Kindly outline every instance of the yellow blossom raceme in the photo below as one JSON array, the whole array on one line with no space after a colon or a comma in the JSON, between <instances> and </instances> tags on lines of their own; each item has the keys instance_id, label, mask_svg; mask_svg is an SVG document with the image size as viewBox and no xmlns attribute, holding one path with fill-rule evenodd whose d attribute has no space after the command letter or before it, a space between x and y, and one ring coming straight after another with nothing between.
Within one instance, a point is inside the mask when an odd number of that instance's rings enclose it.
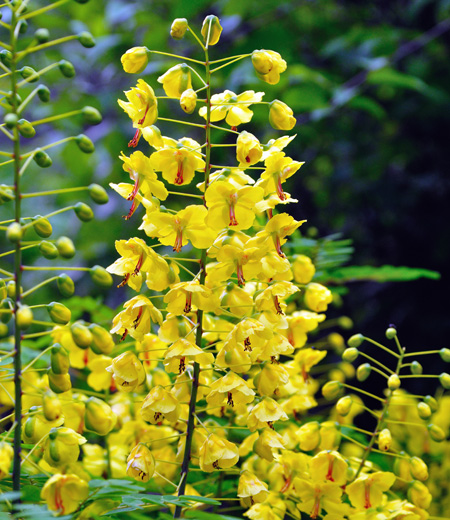
<instances>
[{"instance_id":1,"label":"yellow blossom raceme","mask_svg":"<svg viewBox=\"0 0 450 520\"><path fill-rule=\"evenodd\" d=\"M134 353L130 351L126 351L112 360L112 364L105 369L113 374L113 375L116 386L121 390L125 392L132 392L145 381L146 376L144 368L141 362Z\"/></svg>"},{"instance_id":2,"label":"yellow blossom raceme","mask_svg":"<svg viewBox=\"0 0 450 520\"><path fill-rule=\"evenodd\" d=\"M204 286L197 280L187 282L181 282L172 286L170 290L164 297L164 302L167 303L167 312L178 315L190 313L193 306L206 312L214 312L220 305L218 297L211 290Z\"/></svg>"},{"instance_id":3,"label":"yellow blossom raceme","mask_svg":"<svg viewBox=\"0 0 450 520\"><path fill-rule=\"evenodd\" d=\"M50 466L55 467L65 466L73 463L77 460L80 453L79 446L88 441L85 438L70 428L64 427L60 427L58 428L53 428L50 430L48 438L45 444L44 459Z\"/></svg>"},{"instance_id":4,"label":"yellow blossom raceme","mask_svg":"<svg viewBox=\"0 0 450 520\"><path fill-rule=\"evenodd\" d=\"M270 428L265 428L257 439L253 446L254 452L260 457L270 462L274 461L274 454L277 455L277 450L285 448L285 442L282 436L274 430Z\"/></svg>"},{"instance_id":5,"label":"yellow blossom raceme","mask_svg":"<svg viewBox=\"0 0 450 520\"><path fill-rule=\"evenodd\" d=\"M232 407L236 404L247 404L253 401L255 393L248 385L246 381L230 370L226 375L215 381L210 386L210 391L206 397L207 402L209 406L216 407L224 405L226 403Z\"/></svg>"},{"instance_id":6,"label":"yellow blossom raceme","mask_svg":"<svg viewBox=\"0 0 450 520\"><path fill-rule=\"evenodd\" d=\"M14 451L12 446L5 442L0 442L0 480L3 479L9 475L11 463L14 455Z\"/></svg>"},{"instance_id":7,"label":"yellow blossom raceme","mask_svg":"<svg viewBox=\"0 0 450 520\"><path fill-rule=\"evenodd\" d=\"M156 424L161 423L165 418L170 422L177 422L180 412L180 406L177 399L169 392L165 390L162 386L154 386L146 397L142 405L141 412L142 418L152 424Z\"/></svg>"},{"instance_id":8,"label":"yellow blossom raceme","mask_svg":"<svg viewBox=\"0 0 450 520\"><path fill-rule=\"evenodd\" d=\"M244 507L249 507L255 503L261 503L265 501L269 495L268 486L265 482L262 482L257 476L246 470L244 470L241 474L239 478L237 496L243 499L241 502Z\"/></svg>"},{"instance_id":9,"label":"yellow blossom raceme","mask_svg":"<svg viewBox=\"0 0 450 520\"><path fill-rule=\"evenodd\" d=\"M263 152L259 141L254 135L246 131L242 131L238 136L236 146L236 156L239 163L239 167L245 169L245 167L254 165L260 161Z\"/></svg>"},{"instance_id":10,"label":"yellow blossom raceme","mask_svg":"<svg viewBox=\"0 0 450 520\"><path fill-rule=\"evenodd\" d=\"M285 156L285 153L281 151L276 151L265 158L265 169L262 173L261 176L256 185L263 187L267 196L275 191L281 201L286 200L286 194L283 190L282 185L288 178L295 174L304 163L302 162L294 161L290 158Z\"/></svg>"},{"instance_id":11,"label":"yellow blossom raceme","mask_svg":"<svg viewBox=\"0 0 450 520\"><path fill-rule=\"evenodd\" d=\"M306 306L311 310L315 312L323 312L327 310L328 304L332 303L333 297L331 291L324 286L317 283L311 282L306 286L305 291L304 297Z\"/></svg>"},{"instance_id":12,"label":"yellow blossom raceme","mask_svg":"<svg viewBox=\"0 0 450 520\"><path fill-rule=\"evenodd\" d=\"M204 20L202 26L201 33L207 47L217 44L219 40L222 31L222 27L218 17L213 15L208 15Z\"/></svg>"},{"instance_id":13,"label":"yellow blossom raceme","mask_svg":"<svg viewBox=\"0 0 450 520\"><path fill-rule=\"evenodd\" d=\"M235 465L239 459L238 448L236 445L223 438L213 433L210 433L200 448L199 453L199 464L202 471L208 472L212 472L217 469L227 469Z\"/></svg>"},{"instance_id":14,"label":"yellow blossom raceme","mask_svg":"<svg viewBox=\"0 0 450 520\"><path fill-rule=\"evenodd\" d=\"M143 296L139 295L127 301L124 305L124 310L115 316L113 320L113 327L110 332L113 333L121 334L121 340L125 339L128 334L135 339L141 340L143 336L151 331L151 322L162 324L162 313L154 306L150 300Z\"/></svg>"},{"instance_id":15,"label":"yellow blossom raceme","mask_svg":"<svg viewBox=\"0 0 450 520\"><path fill-rule=\"evenodd\" d=\"M137 480L143 482L148 482L155 472L155 461L152 452L143 444L137 444L132 450L127 459L127 475Z\"/></svg>"},{"instance_id":16,"label":"yellow blossom raceme","mask_svg":"<svg viewBox=\"0 0 450 520\"><path fill-rule=\"evenodd\" d=\"M394 474L389 472L383 472L379 471L369 474L363 474L346 487L346 491L352 505L358 509L367 509L381 505L383 497L383 492L388 491L390 487L394 484L396 478Z\"/></svg>"},{"instance_id":17,"label":"yellow blossom raceme","mask_svg":"<svg viewBox=\"0 0 450 520\"><path fill-rule=\"evenodd\" d=\"M310 471L312 480L317 481L330 481L335 483L340 486L346 485L347 479L347 471L348 465L340 453L333 451L322 451L313 457L310 462Z\"/></svg>"},{"instance_id":18,"label":"yellow blossom raceme","mask_svg":"<svg viewBox=\"0 0 450 520\"><path fill-rule=\"evenodd\" d=\"M280 78L280 74L286 70L287 66L286 62L282 59L281 55L277 52L269 50L254 50L251 57L252 62L258 77L262 80L270 84L277 84Z\"/></svg>"},{"instance_id":19,"label":"yellow blossom raceme","mask_svg":"<svg viewBox=\"0 0 450 520\"><path fill-rule=\"evenodd\" d=\"M279 404L271 398L265 397L257 404L253 407L248 416L247 425L248 429L252 432L258 429L264 428L268 426L273 428L273 423L279 420L283 421L288 420L288 417Z\"/></svg>"},{"instance_id":20,"label":"yellow blossom raceme","mask_svg":"<svg viewBox=\"0 0 450 520\"><path fill-rule=\"evenodd\" d=\"M184 91L188 89L192 89L191 74L190 68L187 64L183 63L171 68L164 74L157 79L158 82L162 84L165 92L168 97L177 98L179 99Z\"/></svg>"},{"instance_id":21,"label":"yellow blossom raceme","mask_svg":"<svg viewBox=\"0 0 450 520\"><path fill-rule=\"evenodd\" d=\"M269 286L256 296L255 300L256 308L260 311L268 311L272 313L284 315L284 309L286 308L286 304L279 300L286 298L299 291L299 288L290 282L280 281L282 282L276 282Z\"/></svg>"},{"instance_id":22,"label":"yellow blossom raceme","mask_svg":"<svg viewBox=\"0 0 450 520\"><path fill-rule=\"evenodd\" d=\"M148 63L148 57L149 51L146 47L140 46L142 47L134 47L127 50L125 54L122 55L121 60L122 65L125 72L130 73L140 73L144 70Z\"/></svg>"},{"instance_id":23,"label":"yellow blossom raceme","mask_svg":"<svg viewBox=\"0 0 450 520\"><path fill-rule=\"evenodd\" d=\"M149 125L152 125L156 120L158 116L158 104L153 90L144 80L139 79L136 87L132 87L130 91L124 91L128 101L118 100L118 104L127 114L133 122L133 127L137 129L134 138L130 141L129 146L136 147L139 141L142 129Z\"/></svg>"},{"instance_id":24,"label":"yellow blossom raceme","mask_svg":"<svg viewBox=\"0 0 450 520\"><path fill-rule=\"evenodd\" d=\"M245 186L238 188L224 181L217 181L209 186L205 193L206 202L208 209L208 214L206 218L206 225L217 231L231 226L235 230L244 230L251 227L255 219L254 207L256 203L262 199L264 191L260 188L249 186Z\"/></svg>"},{"instance_id":25,"label":"yellow blossom raceme","mask_svg":"<svg viewBox=\"0 0 450 520\"><path fill-rule=\"evenodd\" d=\"M186 370L187 363L191 361L198 362L202 368L212 364L214 361L214 355L208 352L204 352L202 349L185 339L181 338L170 346L165 353L164 358L164 365L167 371L173 373L178 373L180 374Z\"/></svg>"},{"instance_id":26,"label":"yellow blossom raceme","mask_svg":"<svg viewBox=\"0 0 450 520\"><path fill-rule=\"evenodd\" d=\"M153 153L150 157L153 167L157 171L161 171L165 180L171 184L180 185L189 184L194 177L196 171L204 171L205 164L200 152L200 144L193 140L188 138L184 138L178 141L169 142L162 148Z\"/></svg>"},{"instance_id":27,"label":"yellow blossom raceme","mask_svg":"<svg viewBox=\"0 0 450 520\"><path fill-rule=\"evenodd\" d=\"M46 501L48 509L59 513L63 515L72 513L77 510L82 501L87 499L89 492L89 488L88 483L74 474L60 474L58 473L49 478L44 485L41 492L41 498Z\"/></svg>"},{"instance_id":28,"label":"yellow blossom raceme","mask_svg":"<svg viewBox=\"0 0 450 520\"><path fill-rule=\"evenodd\" d=\"M231 91L226 90L222 93L211 96L211 107L210 118L211 122L216 122L225 119L226 123L232 127L236 127L243 123L247 123L252 119L253 113L248 107L252 104L261 102L264 95L263 91L255 93L253 90L246 91L238 95ZM201 107L198 114L206 119L207 115L207 111L206 107Z\"/></svg>"},{"instance_id":29,"label":"yellow blossom raceme","mask_svg":"<svg viewBox=\"0 0 450 520\"><path fill-rule=\"evenodd\" d=\"M300 284L307 284L311 281L315 274L315 267L312 261L308 256L304 255L297 255L294 260L292 267L295 281Z\"/></svg>"},{"instance_id":30,"label":"yellow blossom raceme","mask_svg":"<svg viewBox=\"0 0 450 520\"><path fill-rule=\"evenodd\" d=\"M296 120L293 116L293 110L287 105L283 101L275 100L270 103L269 116L269 121L271 125L274 129L281 130L292 130L296 124Z\"/></svg>"},{"instance_id":31,"label":"yellow blossom raceme","mask_svg":"<svg viewBox=\"0 0 450 520\"><path fill-rule=\"evenodd\" d=\"M145 215L143 222L139 229L143 229L149 237L157 237L161 244L173 246L173 251L179 252L183 246L191 242L196 249L205 249L211 246L215 238L216 234L213 230L206 226L205 220L207 215L207 210L204 205L190 205L175 214L159 211L154 211Z\"/></svg>"}]
</instances>

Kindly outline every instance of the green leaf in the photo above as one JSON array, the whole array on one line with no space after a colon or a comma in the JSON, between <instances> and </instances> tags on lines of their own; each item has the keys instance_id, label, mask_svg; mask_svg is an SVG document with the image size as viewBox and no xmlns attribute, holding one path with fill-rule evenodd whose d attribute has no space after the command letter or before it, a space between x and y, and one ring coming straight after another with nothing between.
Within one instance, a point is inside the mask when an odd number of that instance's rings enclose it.
<instances>
[{"instance_id":1,"label":"green leaf","mask_svg":"<svg viewBox=\"0 0 450 520\"><path fill-rule=\"evenodd\" d=\"M185 518L191 518L197 520L239 520L239 518L226 515L223 515L194 510L189 510L184 513Z\"/></svg>"},{"instance_id":2,"label":"green leaf","mask_svg":"<svg viewBox=\"0 0 450 520\"><path fill-rule=\"evenodd\" d=\"M381 267L365 266L354 266L342 267L335 269L328 273L323 273L321 276L317 277L317 281L326 282L342 283L365 280L370 280L380 282L405 281L415 280L421 278L435 279L436 280L440 278L440 274L438 272L425 269L386 265Z\"/></svg>"},{"instance_id":3,"label":"green leaf","mask_svg":"<svg viewBox=\"0 0 450 520\"><path fill-rule=\"evenodd\" d=\"M348 106L354 109L361 110L367 112L374 117L378 119L382 119L386 115L386 111L384 109L381 105L371 98L364 96L358 96L349 101Z\"/></svg>"},{"instance_id":4,"label":"green leaf","mask_svg":"<svg viewBox=\"0 0 450 520\"><path fill-rule=\"evenodd\" d=\"M386 67L381 69L372 71L368 73L367 80L368 83L376 85L388 85L394 87L422 91L426 90L427 86L422 80L414 76L403 73L388 67Z\"/></svg>"}]
</instances>

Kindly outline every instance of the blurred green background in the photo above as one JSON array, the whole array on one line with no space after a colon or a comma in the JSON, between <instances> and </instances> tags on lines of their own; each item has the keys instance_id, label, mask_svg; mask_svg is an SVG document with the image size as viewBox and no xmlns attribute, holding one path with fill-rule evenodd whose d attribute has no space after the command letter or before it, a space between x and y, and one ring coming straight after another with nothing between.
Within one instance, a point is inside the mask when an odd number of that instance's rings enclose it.
<instances>
[{"instance_id":1,"label":"blurred green background","mask_svg":"<svg viewBox=\"0 0 450 520\"><path fill-rule=\"evenodd\" d=\"M424 280L402 283L353 282L337 314L346 314L356 322L354 331L380 338L389 322L398 325L401 339L412 349L441 348L449 330L447 272L450 244L449 166L450 104L450 33L449 0L373 1L330 0L290 2L271 0L232 0L179 2L174 0L96 0L84 5L71 1L59 10L36 18L30 30L46 25L54 38L71 31L90 30L97 40L96 47L87 51L76 42L64 44L62 54L74 64L78 74L74 80L61 79L57 72L49 74L54 102L50 108L36 105L35 116L72 110L74 106L92 105L100 109L105 119L100 125L83 130L96 142L97 152L93 157L75 154L75 143L51 153L55 164L50 170L30 169L28 184L64 187L95 182L104 185L128 180L117 157L133 134L129 119L118 107L116 99L137 82L137 76L124 74L119 57L129 48L137 45L195 57L200 55L193 39L174 41L168 36L171 23L175 17L186 17L199 30L206 14L218 14L224 29L220 43L211 52L212 60L263 48L278 51L289 64L278 85L270 86L257 80L249 59L216 75L214 90L265 90L267 100L278 98L291 105L297 118L297 138L286 153L307 163L286 188L300 203L289 209L297 219L308 218L307 233L310 237L339 233L354 241L353 265L404 265L441 271L442 281ZM95 220L81 227L75 217L60 219L55 229L61 234L75 235L79 251L87 264L109 265L115 259L114 240L136 235L142 209L128 222L120 217L128 212L128 203L111 192L111 203L97 208ZM68 133L79 133L80 117L46 126L47 136L32 139L33 146ZM269 127L265 106L256 107L254 119L248 127L263 141L281 135ZM155 56L142 76L158 91L162 92L156 78L177 62ZM112 289L105 295L107 303L115 308L125 299L124 289ZM172 100L160 105L160 116L175 117L180 111ZM98 294L86 276L78 285L78 294ZM162 133L181 138L183 129L161 124ZM49 208L74 200L72 196L61 196L47 203ZM59 51L47 51L48 60L59 57ZM148 153L145 141L139 148Z\"/></svg>"}]
</instances>

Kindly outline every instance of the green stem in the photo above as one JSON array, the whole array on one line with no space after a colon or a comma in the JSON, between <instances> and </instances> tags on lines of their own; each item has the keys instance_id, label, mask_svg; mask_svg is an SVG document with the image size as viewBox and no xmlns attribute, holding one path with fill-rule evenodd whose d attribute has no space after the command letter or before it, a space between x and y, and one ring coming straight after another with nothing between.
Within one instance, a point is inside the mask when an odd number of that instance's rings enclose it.
<instances>
[{"instance_id":1,"label":"green stem","mask_svg":"<svg viewBox=\"0 0 450 520\"><path fill-rule=\"evenodd\" d=\"M27 292L22 293L22 299L24 298L33 292L53 281L58 279L58 276L54 276L34 286L26 291Z\"/></svg>"},{"instance_id":2,"label":"green stem","mask_svg":"<svg viewBox=\"0 0 450 520\"><path fill-rule=\"evenodd\" d=\"M22 194L22 199L27 198L31 198L35 197L52 195L64 193L68 193L88 190L88 187L75 187L71 188L66 188L40 192L28 193Z\"/></svg>"},{"instance_id":3,"label":"green stem","mask_svg":"<svg viewBox=\"0 0 450 520\"><path fill-rule=\"evenodd\" d=\"M31 124L35 127L39 125L55 121L61 119L70 117L78 115L82 113L82 109L80 109L61 114L59 114L31 122Z\"/></svg>"},{"instance_id":4,"label":"green stem","mask_svg":"<svg viewBox=\"0 0 450 520\"><path fill-rule=\"evenodd\" d=\"M20 60L24 57L32 53L58 45L70 41L77 39L77 35L72 35L68 36L62 37L61 38L44 43L40 45L35 46L20 52L17 56L18 60Z\"/></svg>"},{"instance_id":5,"label":"green stem","mask_svg":"<svg viewBox=\"0 0 450 520\"><path fill-rule=\"evenodd\" d=\"M211 74L223 68L249 56L250 55L245 55L241 56L220 66L215 68L216 69L211 70Z\"/></svg>"},{"instance_id":6,"label":"green stem","mask_svg":"<svg viewBox=\"0 0 450 520\"><path fill-rule=\"evenodd\" d=\"M190 396L188 423L187 426L185 447L181 470L180 482L178 488L178 496L184 495L186 487L191 455L192 440L195 426L196 403L199 384L200 370L200 364L194 363L191 398ZM211 90L210 85L211 77L210 70L208 49L206 45L205 52L205 70L206 82L208 86L206 90L207 107L206 126L206 141L205 172L205 191L208 186L211 167ZM198 309L197 316L196 344L200 349L202 345L203 325L203 311ZM200 276L199 281L202 286L205 282L206 274L206 251L205 248L202 252L200 263ZM174 514L174 518L180 518L182 508L177 504ZM207 40L209 42L209 33ZM210 24L209 30L212 28Z\"/></svg>"},{"instance_id":7,"label":"green stem","mask_svg":"<svg viewBox=\"0 0 450 520\"><path fill-rule=\"evenodd\" d=\"M62 5L68 1L69 0L59 0L55 2L54 3L47 6L28 13L21 17L22 21L33 17L46 12Z\"/></svg>"},{"instance_id":8,"label":"green stem","mask_svg":"<svg viewBox=\"0 0 450 520\"><path fill-rule=\"evenodd\" d=\"M35 79L39 79L42 75L51 70L59 66L59 64L57 63L53 63L36 72L30 76L18 83L17 87L20 88L24 85L29 83Z\"/></svg>"},{"instance_id":9,"label":"green stem","mask_svg":"<svg viewBox=\"0 0 450 520\"><path fill-rule=\"evenodd\" d=\"M205 65L205 63L198 60L169 53L160 51L150 50L149 52L156 54L172 57L180 59L184 61L188 61L199 64L200 65Z\"/></svg>"}]
</instances>

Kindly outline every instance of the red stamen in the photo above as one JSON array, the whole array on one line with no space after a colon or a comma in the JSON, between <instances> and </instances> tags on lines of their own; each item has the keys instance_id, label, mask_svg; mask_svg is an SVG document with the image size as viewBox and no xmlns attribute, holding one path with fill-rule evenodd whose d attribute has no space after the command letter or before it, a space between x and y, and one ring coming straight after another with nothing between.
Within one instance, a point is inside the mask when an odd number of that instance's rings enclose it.
<instances>
[{"instance_id":1,"label":"red stamen","mask_svg":"<svg viewBox=\"0 0 450 520\"><path fill-rule=\"evenodd\" d=\"M133 326L135 330L138 326L142 316L143 312L143 307L139 307L139 308L137 316L133 322Z\"/></svg>"},{"instance_id":2,"label":"red stamen","mask_svg":"<svg viewBox=\"0 0 450 520\"><path fill-rule=\"evenodd\" d=\"M268 208L270 209L267 209L267 214L269 221L273 216L273 212L272 208Z\"/></svg>"},{"instance_id":3,"label":"red stamen","mask_svg":"<svg viewBox=\"0 0 450 520\"><path fill-rule=\"evenodd\" d=\"M284 313L282 309L281 308L278 298L278 296L274 296L274 304L277 314L284 315Z\"/></svg>"},{"instance_id":4,"label":"red stamen","mask_svg":"<svg viewBox=\"0 0 450 520\"><path fill-rule=\"evenodd\" d=\"M185 371L186 367L185 361L185 357L181 357L180 359L179 370L179 374L181 374Z\"/></svg>"},{"instance_id":5,"label":"red stamen","mask_svg":"<svg viewBox=\"0 0 450 520\"><path fill-rule=\"evenodd\" d=\"M244 351L252 351L250 338L248 336L244 341Z\"/></svg>"},{"instance_id":6,"label":"red stamen","mask_svg":"<svg viewBox=\"0 0 450 520\"><path fill-rule=\"evenodd\" d=\"M134 213L137 208L136 200L133 200L133 203L128 214L123 216L123 217L125 220L129 220Z\"/></svg>"},{"instance_id":7,"label":"red stamen","mask_svg":"<svg viewBox=\"0 0 450 520\"><path fill-rule=\"evenodd\" d=\"M317 518L320 512L321 507L320 506L320 496L316 496L312 512L311 512L310 516L313 520Z\"/></svg>"},{"instance_id":8,"label":"red stamen","mask_svg":"<svg viewBox=\"0 0 450 520\"><path fill-rule=\"evenodd\" d=\"M180 252L182 248L182 243L183 239L182 234L182 230L180 227L177 231L176 239L175 243L173 247L173 251L178 252Z\"/></svg>"},{"instance_id":9,"label":"red stamen","mask_svg":"<svg viewBox=\"0 0 450 520\"><path fill-rule=\"evenodd\" d=\"M234 407L234 404L232 394L231 392L228 392L227 397L227 404L233 407Z\"/></svg>"},{"instance_id":10,"label":"red stamen","mask_svg":"<svg viewBox=\"0 0 450 520\"><path fill-rule=\"evenodd\" d=\"M134 276L138 275L143 264L143 254L141 254L139 258L138 262L133 273L132 272L132 276Z\"/></svg>"},{"instance_id":11,"label":"red stamen","mask_svg":"<svg viewBox=\"0 0 450 520\"><path fill-rule=\"evenodd\" d=\"M192 307L192 294L191 292L187 292L186 295L186 301L184 309L184 313L186 313L186 314L190 312Z\"/></svg>"},{"instance_id":12,"label":"red stamen","mask_svg":"<svg viewBox=\"0 0 450 520\"><path fill-rule=\"evenodd\" d=\"M178 168L176 177L174 183L175 181L175 184L179 185L183 184L184 180L183 175L183 163L182 161L178 163Z\"/></svg>"},{"instance_id":13,"label":"red stamen","mask_svg":"<svg viewBox=\"0 0 450 520\"><path fill-rule=\"evenodd\" d=\"M370 496L370 490L371 482L366 481L365 484L365 502L364 507L367 509L371 507Z\"/></svg>"},{"instance_id":14,"label":"red stamen","mask_svg":"<svg viewBox=\"0 0 450 520\"><path fill-rule=\"evenodd\" d=\"M238 263L237 261L237 275L239 288L245 286L245 280L243 272L243 268L239 261Z\"/></svg>"},{"instance_id":15,"label":"red stamen","mask_svg":"<svg viewBox=\"0 0 450 520\"><path fill-rule=\"evenodd\" d=\"M281 247L280 238L278 234L277 234L275 238L275 248L278 254L281 258L286 258L285 254L282 252Z\"/></svg>"},{"instance_id":16,"label":"red stamen","mask_svg":"<svg viewBox=\"0 0 450 520\"><path fill-rule=\"evenodd\" d=\"M251 162L251 158L248 156L246 156L245 159L247 163L250 163Z\"/></svg>"},{"instance_id":17,"label":"red stamen","mask_svg":"<svg viewBox=\"0 0 450 520\"><path fill-rule=\"evenodd\" d=\"M284 192L283 191L281 184L281 176L279 173L277 176L275 186L276 184L276 190L277 194L281 201L283 201L287 199L287 198Z\"/></svg>"},{"instance_id":18,"label":"red stamen","mask_svg":"<svg viewBox=\"0 0 450 520\"><path fill-rule=\"evenodd\" d=\"M280 493L283 493L287 491L290 486L292 480L292 476L291 475L287 478L285 478L285 482L283 486L280 491Z\"/></svg>"},{"instance_id":19,"label":"red stamen","mask_svg":"<svg viewBox=\"0 0 450 520\"><path fill-rule=\"evenodd\" d=\"M125 329L124 333L123 334L120 339L120 342L124 341L128 334L128 329Z\"/></svg>"},{"instance_id":20,"label":"red stamen","mask_svg":"<svg viewBox=\"0 0 450 520\"><path fill-rule=\"evenodd\" d=\"M124 277L122 281L118 286L117 284L117 288L124 287L122 286L126 285L129 279L130 275L128 272Z\"/></svg>"},{"instance_id":21,"label":"red stamen","mask_svg":"<svg viewBox=\"0 0 450 520\"><path fill-rule=\"evenodd\" d=\"M289 328L287 338L289 342L292 346L295 346L295 343L293 331L291 328Z\"/></svg>"},{"instance_id":22,"label":"red stamen","mask_svg":"<svg viewBox=\"0 0 450 520\"><path fill-rule=\"evenodd\" d=\"M143 124L148 112L149 108L149 104L147 104L143 118L138 121L138 124L141 125Z\"/></svg>"},{"instance_id":23,"label":"red stamen","mask_svg":"<svg viewBox=\"0 0 450 520\"><path fill-rule=\"evenodd\" d=\"M141 129L137 129L134 136L132 140L129 141L128 146L128 147L132 147L134 148L138 145L141 135L142 134Z\"/></svg>"},{"instance_id":24,"label":"red stamen","mask_svg":"<svg viewBox=\"0 0 450 520\"><path fill-rule=\"evenodd\" d=\"M331 481L334 482L334 479L332 475L334 459L333 457L329 456L329 462L328 471L326 477L326 479Z\"/></svg>"},{"instance_id":25,"label":"red stamen","mask_svg":"<svg viewBox=\"0 0 450 520\"><path fill-rule=\"evenodd\" d=\"M236 219L235 209L235 205L234 201L230 204L229 209L229 215L230 219L229 226L234 226L238 225L238 223Z\"/></svg>"},{"instance_id":26,"label":"red stamen","mask_svg":"<svg viewBox=\"0 0 450 520\"><path fill-rule=\"evenodd\" d=\"M135 197L138 192L140 183L140 177L141 176L137 175L134 186L133 190L127 198L128 201L130 201L134 200Z\"/></svg>"}]
</instances>

